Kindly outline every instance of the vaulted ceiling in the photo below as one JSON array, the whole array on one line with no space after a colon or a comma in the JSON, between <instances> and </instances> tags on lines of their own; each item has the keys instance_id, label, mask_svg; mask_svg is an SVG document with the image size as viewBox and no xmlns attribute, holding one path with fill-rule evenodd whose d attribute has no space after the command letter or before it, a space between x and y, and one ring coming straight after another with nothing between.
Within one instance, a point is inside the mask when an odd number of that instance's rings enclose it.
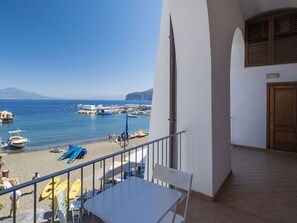
<instances>
[{"instance_id":1,"label":"vaulted ceiling","mask_svg":"<svg viewBox=\"0 0 297 223\"><path fill-rule=\"evenodd\" d=\"M265 12L282 8L297 8L297 0L237 0L238 2L245 20L264 12Z\"/></svg>"}]
</instances>

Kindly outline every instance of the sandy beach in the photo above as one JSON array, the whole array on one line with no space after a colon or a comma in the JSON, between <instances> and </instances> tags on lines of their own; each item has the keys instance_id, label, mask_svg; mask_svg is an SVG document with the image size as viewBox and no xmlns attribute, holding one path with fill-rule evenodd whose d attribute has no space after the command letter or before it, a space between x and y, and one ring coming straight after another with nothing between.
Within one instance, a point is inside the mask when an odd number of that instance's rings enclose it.
<instances>
[{"instance_id":1,"label":"sandy beach","mask_svg":"<svg viewBox=\"0 0 297 223\"><path fill-rule=\"evenodd\" d=\"M99 158L105 155L113 153L124 149L117 143L105 141L101 141L99 142L93 142L84 144L80 144L88 150L88 154L82 159L77 159L71 164L67 164L67 159L62 161L57 160L61 155L63 153L52 153L49 149L45 150L28 152L24 152L10 153L4 158L5 164L2 170L6 169L9 170L9 178L18 178L19 183L23 183L31 180L33 174L36 172L43 176L89 161ZM33 191L33 187L22 190L22 195L20 199L20 207L17 212L17 215L29 215L33 216L33 207L34 199L32 191ZM1 196L0 203L4 203L4 208L0 212L0 221L4 220L6 222L11 219L6 218L9 214L10 205L9 194ZM84 168L83 172L84 180L83 185L84 191L92 189L92 166ZM47 199L42 201L37 201L37 211L40 212L50 211L49 205L51 204L51 200ZM130 140L128 148L147 142L147 137L142 138L137 138ZM81 171L78 170L71 173L70 178L70 185L78 178L81 176ZM100 165L96 165L96 175L95 188L99 190L100 184L100 180L97 178L100 171ZM37 199L38 199L44 187L47 183L47 181L38 184L37 190ZM65 174L60 176L62 181L67 179L67 175ZM62 149L67 149L67 147L62 147ZM107 161L106 166L107 164L112 161Z\"/></svg>"}]
</instances>

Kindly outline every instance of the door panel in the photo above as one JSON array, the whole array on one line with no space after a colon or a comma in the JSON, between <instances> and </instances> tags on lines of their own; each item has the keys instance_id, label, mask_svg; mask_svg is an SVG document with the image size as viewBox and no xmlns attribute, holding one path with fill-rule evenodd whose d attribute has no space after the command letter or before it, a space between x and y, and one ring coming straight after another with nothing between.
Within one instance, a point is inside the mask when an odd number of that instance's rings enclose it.
<instances>
[{"instance_id":1,"label":"door panel","mask_svg":"<svg viewBox=\"0 0 297 223\"><path fill-rule=\"evenodd\" d=\"M297 152L297 145L296 140L297 136L296 121L297 112L296 108L297 100L297 84L272 84L268 85L268 104L269 102L268 111L268 132L269 143L268 147L272 149Z\"/></svg>"},{"instance_id":2,"label":"door panel","mask_svg":"<svg viewBox=\"0 0 297 223\"><path fill-rule=\"evenodd\" d=\"M275 100L274 104L275 120L275 128L296 128L296 90L295 88L289 89L278 88L274 88L274 92Z\"/></svg>"}]
</instances>

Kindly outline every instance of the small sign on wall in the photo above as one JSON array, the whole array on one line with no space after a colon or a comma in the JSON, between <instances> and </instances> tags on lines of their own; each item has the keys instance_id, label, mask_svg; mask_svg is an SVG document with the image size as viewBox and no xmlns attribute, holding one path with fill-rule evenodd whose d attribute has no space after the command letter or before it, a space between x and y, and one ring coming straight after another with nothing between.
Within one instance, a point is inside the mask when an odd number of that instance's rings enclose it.
<instances>
[{"instance_id":1,"label":"small sign on wall","mask_svg":"<svg viewBox=\"0 0 297 223\"><path fill-rule=\"evenodd\" d=\"M266 75L266 79L277 78L279 78L280 74L278 73L267 73Z\"/></svg>"}]
</instances>

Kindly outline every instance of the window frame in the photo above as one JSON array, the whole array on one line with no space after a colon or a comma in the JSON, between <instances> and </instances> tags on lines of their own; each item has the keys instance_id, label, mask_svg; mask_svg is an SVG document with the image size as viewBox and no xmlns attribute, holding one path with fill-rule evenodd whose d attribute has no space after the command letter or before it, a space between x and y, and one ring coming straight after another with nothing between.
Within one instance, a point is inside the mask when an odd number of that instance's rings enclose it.
<instances>
[{"instance_id":1,"label":"window frame","mask_svg":"<svg viewBox=\"0 0 297 223\"><path fill-rule=\"evenodd\" d=\"M297 49L295 58L288 58L288 60L284 61L280 61L280 62L275 60L275 44L276 34L274 29L276 19L289 17L293 15L297 16L297 9L291 9L284 11L285 10L279 11L275 11L263 14L252 18L248 20L246 20L245 25L245 67L267 66L270 65L286 64L291 63L297 63ZM251 26L257 23L261 23L262 21L263 25L265 21L268 21L268 49L267 54L268 52L267 62L252 62L252 64L249 60L250 52L250 47L251 45L249 37L249 30ZM297 31L296 33L291 35L297 38ZM254 42L253 44L257 43L258 42Z\"/></svg>"}]
</instances>

